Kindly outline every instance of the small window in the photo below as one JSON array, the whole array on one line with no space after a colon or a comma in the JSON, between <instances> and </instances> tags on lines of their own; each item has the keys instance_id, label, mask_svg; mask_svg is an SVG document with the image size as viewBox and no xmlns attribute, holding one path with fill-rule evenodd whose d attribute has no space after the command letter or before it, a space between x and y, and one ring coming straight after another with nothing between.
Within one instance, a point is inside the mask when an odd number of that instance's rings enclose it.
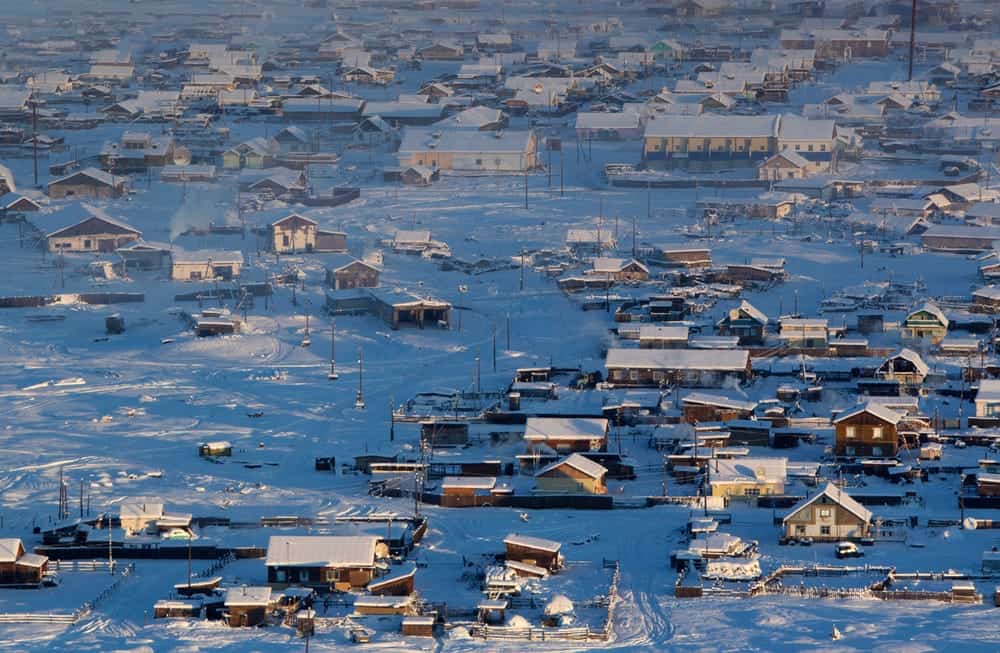
<instances>
[{"instance_id":1,"label":"small window","mask_svg":"<svg viewBox=\"0 0 1000 653\"><path fill-rule=\"evenodd\" d=\"M283 247L287 247L290 245L290 241L288 235L283 235L282 238L282 243Z\"/></svg>"},{"instance_id":2,"label":"small window","mask_svg":"<svg viewBox=\"0 0 1000 653\"><path fill-rule=\"evenodd\" d=\"M665 380L665 376L664 372L660 371L654 371L652 375L654 381L660 382L664 380Z\"/></svg>"},{"instance_id":3,"label":"small window","mask_svg":"<svg viewBox=\"0 0 1000 653\"><path fill-rule=\"evenodd\" d=\"M753 488L744 488L744 496L752 497L760 495L760 489L755 487Z\"/></svg>"},{"instance_id":4,"label":"small window","mask_svg":"<svg viewBox=\"0 0 1000 653\"><path fill-rule=\"evenodd\" d=\"M876 457L880 457L883 455L883 451L882 447L877 446L873 446L872 449L872 456Z\"/></svg>"},{"instance_id":5,"label":"small window","mask_svg":"<svg viewBox=\"0 0 1000 653\"><path fill-rule=\"evenodd\" d=\"M826 150L826 144L820 144L820 152L825 152Z\"/></svg>"},{"instance_id":6,"label":"small window","mask_svg":"<svg viewBox=\"0 0 1000 653\"><path fill-rule=\"evenodd\" d=\"M800 151L801 149L801 145L799 144L795 144L795 149L796 151Z\"/></svg>"},{"instance_id":7,"label":"small window","mask_svg":"<svg viewBox=\"0 0 1000 653\"><path fill-rule=\"evenodd\" d=\"M855 448L853 447L846 447L845 450L845 455L850 456L854 456L855 454Z\"/></svg>"},{"instance_id":8,"label":"small window","mask_svg":"<svg viewBox=\"0 0 1000 653\"><path fill-rule=\"evenodd\" d=\"M336 582L340 581L340 570L336 569L327 569L326 572L326 580L329 582Z\"/></svg>"},{"instance_id":9,"label":"small window","mask_svg":"<svg viewBox=\"0 0 1000 653\"><path fill-rule=\"evenodd\" d=\"M845 429L845 437L848 439L853 439L857 437L856 431L856 427L852 426L846 426Z\"/></svg>"},{"instance_id":10,"label":"small window","mask_svg":"<svg viewBox=\"0 0 1000 653\"><path fill-rule=\"evenodd\" d=\"M301 569L299 572L299 582L308 582L309 578L309 571L306 569Z\"/></svg>"},{"instance_id":11,"label":"small window","mask_svg":"<svg viewBox=\"0 0 1000 653\"><path fill-rule=\"evenodd\" d=\"M873 427L871 432L871 436L873 440L881 440L883 436L883 431L882 427Z\"/></svg>"},{"instance_id":12,"label":"small window","mask_svg":"<svg viewBox=\"0 0 1000 653\"><path fill-rule=\"evenodd\" d=\"M280 569L275 571L275 577L277 582L284 582L286 579L286 572Z\"/></svg>"},{"instance_id":13,"label":"small window","mask_svg":"<svg viewBox=\"0 0 1000 653\"><path fill-rule=\"evenodd\" d=\"M828 536L831 534L831 527L829 526L822 526L821 525L820 530L821 535Z\"/></svg>"},{"instance_id":14,"label":"small window","mask_svg":"<svg viewBox=\"0 0 1000 653\"><path fill-rule=\"evenodd\" d=\"M796 534L801 535L805 535L806 531L806 527L807 526L799 524L801 525L796 525L795 530L796 530Z\"/></svg>"},{"instance_id":15,"label":"small window","mask_svg":"<svg viewBox=\"0 0 1000 653\"><path fill-rule=\"evenodd\" d=\"M475 161L475 162L477 166L481 166L482 164L482 160L481 158L477 158Z\"/></svg>"},{"instance_id":16,"label":"small window","mask_svg":"<svg viewBox=\"0 0 1000 653\"><path fill-rule=\"evenodd\" d=\"M814 150L814 146L811 144L809 144L807 149L808 149L809 152L813 152Z\"/></svg>"},{"instance_id":17,"label":"small window","mask_svg":"<svg viewBox=\"0 0 1000 653\"><path fill-rule=\"evenodd\" d=\"M821 508L819 511L819 516L823 519L827 519L831 517L832 512L830 508Z\"/></svg>"},{"instance_id":18,"label":"small window","mask_svg":"<svg viewBox=\"0 0 1000 653\"><path fill-rule=\"evenodd\" d=\"M639 375L638 371L633 370L629 372L629 379L633 381L637 381L639 379Z\"/></svg>"}]
</instances>

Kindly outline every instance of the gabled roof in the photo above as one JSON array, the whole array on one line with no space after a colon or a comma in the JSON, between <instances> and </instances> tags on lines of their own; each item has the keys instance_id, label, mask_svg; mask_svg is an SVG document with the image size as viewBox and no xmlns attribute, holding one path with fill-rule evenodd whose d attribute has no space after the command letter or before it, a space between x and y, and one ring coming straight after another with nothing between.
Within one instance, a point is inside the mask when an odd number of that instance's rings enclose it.
<instances>
[{"instance_id":1,"label":"gabled roof","mask_svg":"<svg viewBox=\"0 0 1000 653\"><path fill-rule=\"evenodd\" d=\"M836 487L833 483L829 483L817 494L796 504L784 518L782 522L786 522L794 515L804 508L825 497L865 522L870 522L872 517L872 513L850 496L843 489Z\"/></svg>"},{"instance_id":2,"label":"gabled roof","mask_svg":"<svg viewBox=\"0 0 1000 653\"><path fill-rule=\"evenodd\" d=\"M113 186L124 183L124 177L117 177L109 173L94 167L89 167L74 172L67 175L49 182L49 186L66 182L81 176L103 185L109 186Z\"/></svg>"},{"instance_id":3,"label":"gabled roof","mask_svg":"<svg viewBox=\"0 0 1000 653\"><path fill-rule=\"evenodd\" d=\"M908 320L917 313L922 312L926 312L930 314L944 326L949 326L949 321L944 313L935 303L928 301L908 314L906 318Z\"/></svg>"},{"instance_id":4,"label":"gabled roof","mask_svg":"<svg viewBox=\"0 0 1000 653\"><path fill-rule=\"evenodd\" d=\"M904 416L904 415L877 403L868 402L857 406L852 409L840 413L833 421L834 425L840 423L863 413L869 414L889 424L896 425Z\"/></svg>"},{"instance_id":5,"label":"gabled roof","mask_svg":"<svg viewBox=\"0 0 1000 653\"><path fill-rule=\"evenodd\" d=\"M131 233L141 237L141 232L130 225L112 218L103 211L90 205L81 203L78 207L69 207L53 215L64 216L64 226L47 234L47 237L82 235L89 233ZM88 228L87 223L91 223L89 228L98 224L103 225L104 231L95 231Z\"/></svg>"},{"instance_id":6,"label":"gabled roof","mask_svg":"<svg viewBox=\"0 0 1000 653\"><path fill-rule=\"evenodd\" d=\"M735 459L713 459L709 469L710 483L750 482L784 482L787 477L787 458L769 458L761 457L753 458L748 457Z\"/></svg>"},{"instance_id":7,"label":"gabled roof","mask_svg":"<svg viewBox=\"0 0 1000 653\"><path fill-rule=\"evenodd\" d=\"M563 459L552 463L536 473L536 477L542 476L562 466L566 465L594 479L600 479L609 471L602 465L585 457L577 452Z\"/></svg>"},{"instance_id":8,"label":"gabled roof","mask_svg":"<svg viewBox=\"0 0 1000 653\"><path fill-rule=\"evenodd\" d=\"M224 602L225 606L265 606L269 603L271 598L272 588L267 586L257 587L252 587L244 586L230 588L226 591Z\"/></svg>"},{"instance_id":9,"label":"gabled roof","mask_svg":"<svg viewBox=\"0 0 1000 653\"><path fill-rule=\"evenodd\" d=\"M691 392L682 398L681 402L685 404L694 404L712 406L748 411L754 410L757 406L756 402L736 400L726 396L707 393Z\"/></svg>"},{"instance_id":10,"label":"gabled roof","mask_svg":"<svg viewBox=\"0 0 1000 653\"><path fill-rule=\"evenodd\" d=\"M528 441L542 441L550 439L582 439L587 440L604 438L607 434L608 420L604 418L565 418L543 417L530 417L526 419L524 439Z\"/></svg>"},{"instance_id":11,"label":"gabled roof","mask_svg":"<svg viewBox=\"0 0 1000 653\"><path fill-rule=\"evenodd\" d=\"M283 223L295 220L301 221L314 226L319 224L318 222L297 213L290 213L290 214L271 223L272 227L278 226Z\"/></svg>"},{"instance_id":12,"label":"gabled roof","mask_svg":"<svg viewBox=\"0 0 1000 653\"><path fill-rule=\"evenodd\" d=\"M373 536L270 536L265 566L341 567L369 567L375 564L376 546L380 538Z\"/></svg>"},{"instance_id":13,"label":"gabled roof","mask_svg":"<svg viewBox=\"0 0 1000 653\"><path fill-rule=\"evenodd\" d=\"M883 361L883 365L887 362L897 358L901 358L911 363L919 373L926 375L929 371L929 367L918 353L908 348L902 348L900 351L890 356Z\"/></svg>"},{"instance_id":14,"label":"gabled roof","mask_svg":"<svg viewBox=\"0 0 1000 653\"><path fill-rule=\"evenodd\" d=\"M809 161L799 154L792 150L785 149L773 155L761 164L766 165L778 159L783 159L797 168L803 168L808 167Z\"/></svg>"},{"instance_id":15,"label":"gabled roof","mask_svg":"<svg viewBox=\"0 0 1000 653\"><path fill-rule=\"evenodd\" d=\"M726 350L678 349L636 349L612 348L608 350L605 364L608 369L619 368L639 368L655 370L664 369L693 369L715 371L746 371L749 361L749 354L747 350L740 349Z\"/></svg>"},{"instance_id":16,"label":"gabled roof","mask_svg":"<svg viewBox=\"0 0 1000 653\"><path fill-rule=\"evenodd\" d=\"M18 559L18 555L22 547L21 539L17 538L2 538L0 541L0 563L10 563L14 562Z\"/></svg>"}]
</instances>

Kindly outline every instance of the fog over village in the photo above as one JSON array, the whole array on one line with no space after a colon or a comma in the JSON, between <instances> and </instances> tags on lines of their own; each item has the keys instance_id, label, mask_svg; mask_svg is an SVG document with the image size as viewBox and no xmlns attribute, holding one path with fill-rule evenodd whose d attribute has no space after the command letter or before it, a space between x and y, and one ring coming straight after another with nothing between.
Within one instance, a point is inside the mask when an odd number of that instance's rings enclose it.
<instances>
[{"instance_id":1,"label":"fog over village","mask_svg":"<svg viewBox=\"0 0 1000 653\"><path fill-rule=\"evenodd\" d=\"M1000 645L1000 383L1000 4L986 0L31 0L6 3L0 34L0 651L232 652L333 651L996 651Z\"/></svg>"}]
</instances>

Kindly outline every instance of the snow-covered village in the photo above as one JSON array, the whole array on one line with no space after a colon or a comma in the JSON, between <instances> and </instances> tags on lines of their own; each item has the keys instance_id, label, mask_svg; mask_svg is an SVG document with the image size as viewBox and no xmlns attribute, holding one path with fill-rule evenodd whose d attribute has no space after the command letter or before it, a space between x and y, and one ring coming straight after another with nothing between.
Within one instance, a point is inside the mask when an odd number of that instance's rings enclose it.
<instances>
[{"instance_id":1,"label":"snow-covered village","mask_svg":"<svg viewBox=\"0 0 1000 653\"><path fill-rule=\"evenodd\" d=\"M39 0L4 3L0 52L0 651L234 651L872 651L1000 650L1000 428L1000 46L1000 5L991 0L249 0Z\"/></svg>"}]
</instances>

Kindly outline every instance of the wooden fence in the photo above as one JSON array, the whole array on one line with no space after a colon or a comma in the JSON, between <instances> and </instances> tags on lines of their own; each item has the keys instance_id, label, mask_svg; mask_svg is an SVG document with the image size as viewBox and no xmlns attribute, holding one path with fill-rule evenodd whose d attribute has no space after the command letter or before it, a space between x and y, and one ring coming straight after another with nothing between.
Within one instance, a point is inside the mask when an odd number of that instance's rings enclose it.
<instances>
[{"instance_id":1,"label":"wooden fence","mask_svg":"<svg viewBox=\"0 0 1000 653\"><path fill-rule=\"evenodd\" d=\"M0 613L0 624L62 624L71 625L87 614L89 614L89 611L78 610L71 613L59 612L6 613Z\"/></svg>"}]
</instances>

